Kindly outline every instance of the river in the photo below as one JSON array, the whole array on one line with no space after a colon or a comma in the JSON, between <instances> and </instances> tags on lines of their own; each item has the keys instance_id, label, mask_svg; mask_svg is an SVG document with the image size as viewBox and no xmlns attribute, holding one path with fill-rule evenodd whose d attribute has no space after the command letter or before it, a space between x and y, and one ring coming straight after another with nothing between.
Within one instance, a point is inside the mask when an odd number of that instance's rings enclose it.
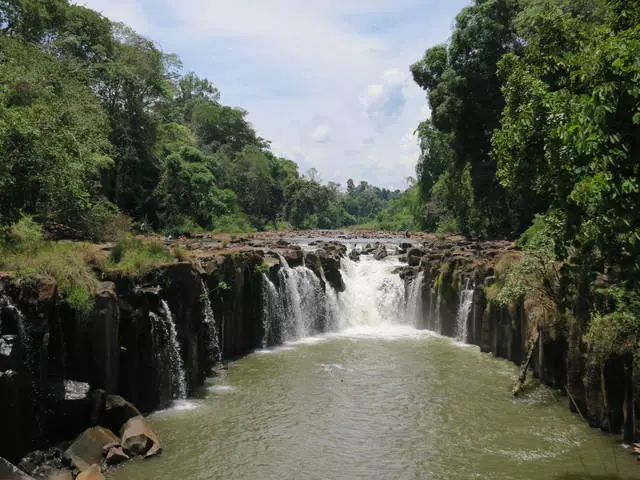
<instances>
[{"instance_id":1,"label":"river","mask_svg":"<svg viewBox=\"0 0 640 480\"><path fill-rule=\"evenodd\" d=\"M618 474L623 478L640 478L640 472L634 459L619 448L611 438L591 428L567 410L567 399L541 385L514 400L510 391L518 371L514 364L480 353L478 349L414 328L398 302L404 295L391 273L396 264L394 259L375 263L366 259L358 263L346 262L343 273L348 290L333 302L339 320L335 333L309 337L301 326L291 329L302 336L281 347L259 351L229 364L227 374L207 381L198 398L180 402L174 408L151 415L149 421L163 442L165 452L158 458L126 464L109 475L111 480L174 479L505 479L576 479Z\"/></svg>"}]
</instances>

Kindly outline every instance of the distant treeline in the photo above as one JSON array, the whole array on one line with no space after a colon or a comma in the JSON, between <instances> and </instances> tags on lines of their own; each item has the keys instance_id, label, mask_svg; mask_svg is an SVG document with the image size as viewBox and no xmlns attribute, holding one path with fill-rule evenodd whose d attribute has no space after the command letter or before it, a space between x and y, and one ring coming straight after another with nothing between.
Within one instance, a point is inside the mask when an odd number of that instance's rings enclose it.
<instances>
[{"instance_id":1,"label":"distant treeline","mask_svg":"<svg viewBox=\"0 0 640 480\"><path fill-rule=\"evenodd\" d=\"M102 239L132 222L143 230L168 232L205 231L240 231L291 226L298 228L333 228L374 221L383 210L401 197L401 193L350 181L344 191L336 184L321 185L314 172L307 176L300 175L297 163L271 153L268 141L260 137L246 119L247 111L220 104L220 93L211 81L182 71L180 60L123 24L112 22L95 11L61 0L1 0L0 9L0 227L8 227L27 214L43 224L61 225L87 238Z\"/></svg>"}]
</instances>

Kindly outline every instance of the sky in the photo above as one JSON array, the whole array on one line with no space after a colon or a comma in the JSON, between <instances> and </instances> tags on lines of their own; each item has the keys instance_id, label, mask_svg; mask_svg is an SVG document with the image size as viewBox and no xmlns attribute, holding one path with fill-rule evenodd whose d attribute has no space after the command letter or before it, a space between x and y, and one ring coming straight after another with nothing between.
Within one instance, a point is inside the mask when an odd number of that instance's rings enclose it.
<instances>
[{"instance_id":1,"label":"sky","mask_svg":"<svg viewBox=\"0 0 640 480\"><path fill-rule=\"evenodd\" d=\"M425 93L412 81L409 66L423 56L425 50L448 39L456 14L470 2L465 0L213 0L78 0L77 3L98 11L113 21L121 21L153 40L166 52L177 54L182 60L185 72L192 71L212 81L221 92L221 103L248 110L248 118L260 136L271 141L274 153L296 161L302 174L315 167L324 182L335 181L344 186L348 178L390 188L405 188L407 176L414 176L419 152L415 129L429 114Z\"/></svg>"}]
</instances>

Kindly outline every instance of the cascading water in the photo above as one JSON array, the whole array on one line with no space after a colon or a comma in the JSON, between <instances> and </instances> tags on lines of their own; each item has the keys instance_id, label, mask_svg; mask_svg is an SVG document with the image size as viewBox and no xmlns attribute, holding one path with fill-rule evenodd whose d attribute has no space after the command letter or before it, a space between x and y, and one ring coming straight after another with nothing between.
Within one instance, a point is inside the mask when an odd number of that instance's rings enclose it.
<instances>
[{"instance_id":1,"label":"cascading water","mask_svg":"<svg viewBox=\"0 0 640 480\"><path fill-rule=\"evenodd\" d=\"M161 311L159 315L153 312L149 312L149 316L151 320L152 333L156 357L161 360L161 365L167 365L169 370L173 399L182 399L186 398L187 392L185 371L182 359L180 345L178 341L174 318L166 301L161 300Z\"/></svg>"},{"instance_id":2,"label":"cascading water","mask_svg":"<svg viewBox=\"0 0 640 480\"><path fill-rule=\"evenodd\" d=\"M0 298L0 309L5 309L11 312L15 321L15 327L17 332L17 336L25 352L25 355L28 363L31 363L32 357L32 342L26 326L25 318L22 312L11 300L8 296L2 295ZM2 324L0 320L0 332L2 332Z\"/></svg>"},{"instance_id":3,"label":"cascading water","mask_svg":"<svg viewBox=\"0 0 640 480\"><path fill-rule=\"evenodd\" d=\"M284 307L281 299L276 287L266 274L262 273L262 286L263 290L262 294L263 302L263 318L262 316L264 334L261 347L266 348L271 345L281 342L281 338L275 338L278 333L277 324L285 316Z\"/></svg>"},{"instance_id":4,"label":"cascading water","mask_svg":"<svg viewBox=\"0 0 640 480\"><path fill-rule=\"evenodd\" d=\"M466 343L468 338L468 321L473 302L474 287L470 287L470 279L467 278L464 289L460 292L459 299L459 303L456 320L457 320L457 327L456 340L462 343Z\"/></svg>"},{"instance_id":5,"label":"cascading water","mask_svg":"<svg viewBox=\"0 0 640 480\"><path fill-rule=\"evenodd\" d=\"M347 258L341 258L341 270L345 287L345 291L339 295L339 329L362 326L381 326L393 324L413 324L406 316L405 287L403 281L394 270L403 264L391 257L378 261L368 256L362 256L358 263Z\"/></svg>"},{"instance_id":6,"label":"cascading water","mask_svg":"<svg viewBox=\"0 0 640 480\"><path fill-rule=\"evenodd\" d=\"M406 308L407 310L407 319L416 327L422 326L423 320L423 310L422 293L424 277L424 272L421 271L410 283L408 291Z\"/></svg>"},{"instance_id":7,"label":"cascading water","mask_svg":"<svg viewBox=\"0 0 640 480\"><path fill-rule=\"evenodd\" d=\"M326 284L316 276L314 272L305 266L289 267L285 260L281 259L282 266L277 273L277 281L278 287L264 274L263 279L263 318L265 334L263 341L264 346L284 342L297 340L316 333L324 332L331 328L331 324L334 317L333 306L337 303L335 293L330 285Z\"/></svg>"},{"instance_id":8,"label":"cascading water","mask_svg":"<svg viewBox=\"0 0 640 480\"><path fill-rule=\"evenodd\" d=\"M210 298L210 293L203 279L201 280L201 284L203 299L203 323L207 329L209 338L208 350L208 354L211 359L215 359L216 364L222 363L222 350L220 345L220 341L217 329L213 310Z\"/></svg>"}]
</instances>

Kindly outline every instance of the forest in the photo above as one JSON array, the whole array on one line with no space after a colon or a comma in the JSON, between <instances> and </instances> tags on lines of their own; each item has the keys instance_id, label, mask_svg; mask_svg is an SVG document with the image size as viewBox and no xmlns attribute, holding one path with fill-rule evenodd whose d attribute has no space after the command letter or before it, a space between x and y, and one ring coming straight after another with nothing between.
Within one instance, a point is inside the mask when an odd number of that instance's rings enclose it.
<instances>
[{"instance_id":1,"label":"forest","mask_svg":"<svg viewBox=\"0 0 640 480\"><path fill-rule=\"evenodd\" d=\"M501 294L505 303L525 296L525 292L539 292L535 300L556 316L549 320L559 332L584 331L587 348L605 358L634 351L640 337L640 11L640 2L621 0L477 0L458 14L450 41L427 50L411 69L415 81L426 91L432 115L418 126L422 154L417 167L420 227L428 231L459 233L472 237L516 238L527 257L507 274ZM571 329L570 322L577 322L581 328Z\"/></svg>"},{"instance_id":2,"label":"forest","mask_svg":"<svg viewBox=\"0 0 640 480\"><path fill-rule=\"evenodd\" d=\"M560 313L585 284L601 283L587 310L594 310L594 335L620 345L640 332L640 293L640 3L623 0L476 0L457 15L449 41L431 48L410 69L416 83L426 91L431 113L416 129L422 152L417 162L416 179L404 193L348 180L344 189L336 183L321 184L316 170L301 174L296 163L271 152L269 140L261 138L247 119L247 111L222 104L220 92L210 80L183 70L179 57L162 51L155 42L89 9L61 0L1 0L0 5L0 223L4 237L20 237L20 223L43 225L47 231L62 230L75 239L110 240L131 229L140 233L230 232L290 228L336 228L359 225L388 230L418 230L476 238L516 238L531 261L521 263L501 294L523 297L529 277Z\"/></svg>"},{"instance_id":3,"label":"forest","mask_svg":"<svg viewBox=\"0 0 640 480\"><path fill-rule=\"evenodd\" d=\"M295 163L272 153L269 141L260 137L247 120L247 111L220 103L221 94L212 82L191 72L184 73L179 57L163 52L155 43L122 24L115 23L92 10L61 0L6 0L0 2L0 191L0 225L6 229L23 217L30 217L50 230L62 229L73 237L94 240L109 239L133 226L137 231L174 234L199 231L239 232L272 228L332 228L375 222L384 209L400 200L403 194L349 179L343 191L337 183L321 184L314 169L302 176ZM387 217L387 228L404 229L410 226L390 224Z\"/></svg>"}]
</instances>

